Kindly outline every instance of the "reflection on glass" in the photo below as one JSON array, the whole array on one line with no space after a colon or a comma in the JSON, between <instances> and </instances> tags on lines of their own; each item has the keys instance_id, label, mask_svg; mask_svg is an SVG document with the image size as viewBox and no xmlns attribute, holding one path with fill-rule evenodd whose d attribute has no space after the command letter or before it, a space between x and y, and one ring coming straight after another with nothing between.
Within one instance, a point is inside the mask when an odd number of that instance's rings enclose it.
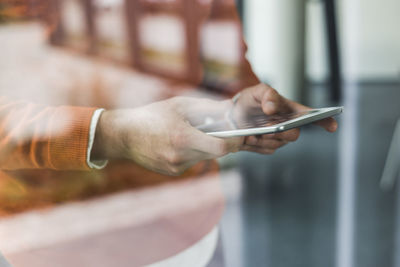
<instances>
[{"instance_id":1,"label":"reflection on glass","mask_svg":"<svg viewBox=\"0 0 400 267\"><path fill-rule=\"evenodd\" d=\"M83 50L88 48L89 42L88 34L87 23L83 1L77 0L60 0L61 25L63 32L63 42L69 46Z\"/></svg>"},{"instance_id":2,"label":"reflection on glass","mask_svg":"<svg viewBox=\"0 0 400 267\"><path fill-rule=\"evenodd\" d=\"M181 75L185 72L186 61L185 26L181 18L168 14L149 14L142 17L139 24L140 44L141 49L140 51L143 64L149 68L160 70L167 73Z\"/></svg>"},{"instance_id":3,"label":"reflection on glass","mask_svg":"<svg viewBox=\"0 0 400 267\"><path fill-rule=\"evenodd\" d=\"M126 7L124 4L123 0L95 0L93 4L95 11L94 21L96 32L97 49L100 54L115 60L125 62L130 62L129 56L130 56L129 50L128 35L126 12Z\"/></svg>"}]
</instances>

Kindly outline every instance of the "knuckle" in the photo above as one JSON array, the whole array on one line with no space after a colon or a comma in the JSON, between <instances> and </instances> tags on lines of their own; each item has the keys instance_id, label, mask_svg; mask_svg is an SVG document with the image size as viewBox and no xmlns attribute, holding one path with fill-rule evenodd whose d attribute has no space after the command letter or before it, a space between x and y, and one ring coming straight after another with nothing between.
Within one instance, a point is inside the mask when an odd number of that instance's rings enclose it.
<instances>
[{"instance_id":1,"label":"knuckle","mask_svg":"<svg viewBox=\"0 0 400 267\"><path fill-rule=\"evenodd\" d=\"M271 87L267 86L267 92L270 97L276 97L278 94L277 90Z\"/></svg>"},{"instance_id":2,"label":"knuckle","mask_svg":"<svg viewBox=\"0 0 400 267\"><path fill-rule=\"evenodd\" d=\"M179 113L184 113L186 105L186 102L185 97L181 96L178 96L171 98L168 100L171 106L171 110L172 109Z\"/></svg>"},{"instance_id":3,"label":"knuckle","mask_svg":"<svg viewBox=\"0 0 400 267\"><path fill-rule=\"evenodd\" d=\"M256 85L255 84L254 88L261 89L266 89L269 87L264 83L260 83Z\"/></svg>"},{"instance_id":4,"label":"knuckle","mask_svg":"<svg viewBox=\"0 0 400 267\"><path fill-rule=\"evenodd\" d=\"M172 167L176 167L178 165L182 162L182 157L175 151L171 151L167 156L167 161Z\"/></svg>"},{"instance_id":5,"label":"knuckle","mask_svg":"<svg viewBox=\"0 0 400 267\"><path fill-rule=\"evenodd\" d=\"M287 140L287 133L285 132L279 132L281 133L276 133L276 136L275 134L274 139L279 140Z\"/></svg>"},{"instance_id":6,"label":"knuckle","mask_svg":"<svg viewBox=\"0 0 400 267\"><path fill-rule=\"evenodd\" d=\"M272 87L267 84L263 83L260 83L258 86L263 89L265 90L269 90L274 89Z\"/></svg>"},{"instance_id":7,"label":"knuckle","mask_svg":"<svg viewBox=\"0 0 400 267\"><path fill-rule=\"evenodd\" d=\"M174 176L177 176L182 175L185 169L183 167L177 166L170 166L169 171L170 174Z\"/></svg>"},{"instance_id":8,"label":"knuckle","mask_svg":"<svg viewBox=\"0 0 400 267\"><path fill-rule=\"evenodd\" d=\"M263 99L263 103L264 102L268 101L279 102L280 98L279 94L278 93L275 89L271 88L269 88L264 95Z\"/></svg>"},{"instance_id":9,"label":"knuckle","mask_svg":"<svg viewBox=\"0 0 400 267\"><path fill-rule=\"evenodd\" d=\"M181 148L186 146L188 138L186 133L184 129L179 129L179 128L172 134L172 138L171 142L173 146L174 147Z\"/></svg>"},{"instance_id":10,"label":"knuckle","mask_svg":"<svg viewBox=\"0 0 400 267\"><path fill-rule=\"evenodd\" d=\"M278 94L277 90L271 87L269 87L269 92L273 95L278 95Z\"/></svg>"}]
</instances>

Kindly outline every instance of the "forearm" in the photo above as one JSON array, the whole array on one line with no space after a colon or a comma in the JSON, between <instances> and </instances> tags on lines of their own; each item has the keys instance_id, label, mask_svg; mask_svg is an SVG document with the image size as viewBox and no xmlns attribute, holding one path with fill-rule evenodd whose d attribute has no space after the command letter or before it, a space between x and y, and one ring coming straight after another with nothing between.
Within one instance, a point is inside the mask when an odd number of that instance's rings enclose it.
<instances>
[{"instance_id":1,"label":"forearm","mask_svg":"<svg viewBox=\"0 0 400 267\"><path fill-rule=\"evenodd\" d=\"M0 168L8 170L27 168L72 169L76 170L85 169L89 169L86 160L89 135L90 122L95 108L85 108L64 106L58 107L48 107L36 105L31 103L10 101L4 98L0 98Z\"/></svg>"}]
</instances>

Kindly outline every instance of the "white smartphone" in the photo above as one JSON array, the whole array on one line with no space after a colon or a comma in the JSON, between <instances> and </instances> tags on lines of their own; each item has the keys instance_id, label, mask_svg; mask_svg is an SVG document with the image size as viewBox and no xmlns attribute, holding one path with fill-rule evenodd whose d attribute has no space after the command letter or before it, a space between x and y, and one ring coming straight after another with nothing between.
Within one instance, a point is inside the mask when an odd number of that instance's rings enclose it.
<instances>
[{"instance_id":1,"label":"white smartphone","mask_svg":"<svg viewBox=\"0 0 400 267\"><path fill-rule=\"evenodd\" d=\"M343 107L330 107L326 108L314 109L311 110L287 114L272 115L270 116L263 114L249 116L245 119L239 121L235 121L229 118L218 121L214 121L210 120L205 124L195 127L209 135L222 138L257 135L267 134L285 131L305 125L330 117L337 115L343 112Z\"/></svg>"}]
</instances>

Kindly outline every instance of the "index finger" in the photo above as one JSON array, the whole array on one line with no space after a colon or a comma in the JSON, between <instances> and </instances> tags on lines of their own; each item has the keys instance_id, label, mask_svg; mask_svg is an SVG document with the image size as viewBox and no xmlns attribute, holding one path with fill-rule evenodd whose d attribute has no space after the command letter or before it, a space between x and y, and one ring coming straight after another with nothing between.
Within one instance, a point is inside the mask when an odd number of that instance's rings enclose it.
<instances>
[{"instance_id":1,"label":"index finger","mask_svg":"<svg viewBox=\"0 0 400 267\"><path fill-rule=\"evenodd\" d=\"M325 119L312 123L319 126L325 129L326 131L330 132L334 132L336 131L338 127L338 123L337 122L334 118L330 117ZM308 107L293 101L289 100L288 99L288 104L291 108L293 110L297 112L310 110L313 108Z\"/></svg>"},{"instance_id":2,"label":"index finger","mask_svg":"<svg viewBox=\"0 0 400 267\"><path fill-rule=\"evenodd\" d=\"M325 129L326 131L330 132L334 132L336 131L338 127L338 123L337 122L334 118L330 117L331 118L327 118L313 123Z\"/></svg>"}]
</instances>

